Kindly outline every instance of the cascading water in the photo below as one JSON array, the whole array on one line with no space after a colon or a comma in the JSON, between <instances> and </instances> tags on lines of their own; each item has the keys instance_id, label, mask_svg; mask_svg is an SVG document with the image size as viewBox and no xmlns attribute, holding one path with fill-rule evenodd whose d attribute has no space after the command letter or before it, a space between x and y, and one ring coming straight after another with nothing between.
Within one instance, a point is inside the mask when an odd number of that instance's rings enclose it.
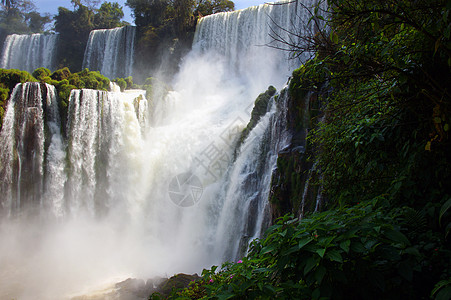
<instances>
[{"instance_id":1,"label":"cascading water","mask_svg":"<svg viewBox=\"0 0 451 300\"><path fill-rule=\"evenodd\" d=\"M60 123L54 87L46 84L33 83L17 84L13 91L7 109L2 130L0 136L0 160L2 164L2 171L0 172L1 184L0 194L2 195L1 208L5 215L23 212L27 206L42 206L41 196L44 191L43 186L44 172L45 132L44 120L47 119L48 135L50 140L48 154L49 160L47 165L50 170L58 160L54 156L61 144L59 132L55 125ZM53 170L49 173L55 174L57 170ZM52 188L56 185L52 184Z\"/></svg>"},{"instance_id":2,"label":"cascading water","mask_svg":"<svg viewBox=\"0 0 451 300\"><path fill-rule=\"evenodd\" d=\"M40 67L44 67L54 71L54 66L56 54L56 49L58 38L58 34L39 34L23 35L13 34L6 37L3 48L0 66L0 68L25 70L31 73L36 69Z\"/></svg>"},{"instance_id":3,"label":"cascading water","mask_svg":"<svg viewBox=\"0 0 451 300\"><path fill-rule=\"evenodd\" d=\"M135 31L135 27L131 26L125 26L120 28L96 30L91 31L84 55L83 67L93 71L99 71L105 76L112 79L119 77L123 78L132 75L134 49Z\"/></svg>"},{"instance_id":4,"label":"cascading water","mask_svg":"<svg viewBox=\"0 0 451 300\"><path fill-rule=\"evenodd\" d=\"M115 206L113 202L127 199L130 195L129 187L139 180L139 166L135 159L141 154L141 130L138 116L147 102L143 97L144 91L137 91L133 93L115 93L91 90L74 90L71 94L68 115L68 155L69 167L66 195L70 215L78 215L81 210L92 215L105 214L109 207Z\"/></svg>"},{"instance_id":5,"label":"cascading water","mask_svg":"<svg viewBox=\"0 0 451 300\"><path fill-rule=\"evenodd\" d=\"M276 84L275 79L284 80L290 76L293 69L299 66L300 62L309 58L310 53L303 53L299 59L289 60L290 56L289 50L295 45L299 45L298 34L314 33L315 29L315 23L309 20L311 16L301 5L297 5L294 1L281 1L274 5L264 5L254 6L240 11L219 13L202 18L197 26L194 46L200 48L202 52L213 52L226 58L228 66L243 79L249 80L249 84L254 84L253 78L259 74L261 79L267 80L271 83ZM312 7L316 0L303 1L304 7ZM264 73L267 78L261 78Z\"/></svg>"},{"instance_id":6,"label":"cascading water","mask_svg":"<svg viewBox=\"0 0 451 300\"><path fill-rule=\"evenodd\" d=\"M217 256L224 260L231 260L236 259L247 251L248 243L254 239L260 237L263 231L269 224L269 205L268 198L272 174L276 165L278 153L290 143L291 135L287 128L288 92L285 88L276 100L273 96L269 105L269 110L260 120L255 128L249 134L239 149L239 153L226 181L225 188L222 193L224 203L219 216L218 229L216 233L215 252Z\"/></svg>"},{"instance_id":7,"label":"cascading water","mask_svg":"<svg viewBox=\"0 0 451 300\"><path fill-rule=\"evenodd\" d=\"M268 110L244 142L234 160L235 148L241 132L249 121L254 99L271 84L281 86L286 83L290 68L286 53L262 46L269 43L267 26L301 23L310 16L287 2L281 6L264 5L230 13L223 13L203 18L198 27L192 52L186 56L173 84L174 89L163 99L156 99L148 106L142 91L127 93L86 90L74 90L70 97L65 140L59 135L60 127L51 125L49 117L45 123L49 130L43 130L42 171L35 182L41 182L40 189L30 201L47 204L51 209L39 212L47 217L45 223L23 219L11 209L13 217L1 223L0 230L0 297L27 299L65 298L71 293L83 293L83 289L132 276L146 278L152 276L199 272L202 268L236 257L252 238L258 237L267 222L267 199L271 175L278 152L287 142L290 136L283 130L286 111L286 92L273 101ZM7 162L13 178L17 178L17 164L24 165L22 156L16 157L13 139L7 131L20 108L8 109L2 133L2 164ZM24 187L11 184L19 192L8 195L13 203Z\"/></svg>"}]
</instances>

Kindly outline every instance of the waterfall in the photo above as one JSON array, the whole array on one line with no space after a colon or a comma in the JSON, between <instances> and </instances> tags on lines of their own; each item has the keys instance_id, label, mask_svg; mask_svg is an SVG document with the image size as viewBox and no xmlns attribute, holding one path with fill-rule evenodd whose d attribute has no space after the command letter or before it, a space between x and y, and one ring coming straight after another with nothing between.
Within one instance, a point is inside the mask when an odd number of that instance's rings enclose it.
<instances>
[{"instance_id":1,"label":"waterfall","mask_svg":"<svg viewBox=\"0 0 451 300\"><path fill-rule=\"evenodd\" d=\"M287 128L287 116L289 93L285 88L280 95L271 99L268 112L261 118L257 125L249 134L239 149L239 154L231 169L224 189L221 195L224 199L224 205L219 216L218 229L216 235L215 250L218 256L225 260L233 260L246 253L249 241L261 237L262 231L268 227L270 221L268 196L273 172L276 166L278 153L289 144L291 136Z\"/></svg>"},{"instance_id":2,"label":"waterfall","mask_svg":"<svg viewBox=\"0 0 451 300\"><path fill-rule=\"evenodd\" d=\"M54 167L54 163L58 164L58 159L54 159L56 152L61 151L61 139L59 129L59 115L54 87L46 84L33 83L17 84L13 91L7 108L3 126L0 136L0 160L2 164L0 194L2 195L1 210L7 215L21 213L25 208L42 206L41 197L44 190L44 156L46 138L44 120L49 128L47 135L49 140L48 161L49 169ZM52 183L52 188L57 186Z\"/></svg>"},{"instance_id":3,"label":"waterfall","mask_svg":"<svg viewBox=\"0 0 451 300\"><path fill-rule=\"evenodd\" d=\"M39 34L23 35L13 34L7 36L3 47L0 68L25 70L31 73L36 69L40 67L44 67L54 71L55 65L56 49L58 37L58 34Z\"/></svg>"},{"instance_id":4,"label":"waterfall","mask_svg":"<svg viewBox=\"0 0 451 300\"><path fill-rule=\"evenodd\" d=\"M290 60L290 52L279 49L291 50L293 45L299 45L298 35L305 35L312 34L315 30L315 22L309 22L311 15L301 6L290 0L278 1L276 5L266 4L232 12L225 12L207 16L199 20L194 40L194 46L204 52L213 52L220 55L227 61L229 66L238 73L251 78L257 75L266 77L264 79L276 84L275 80L285 79L290 76L294 68L299 66L300 62L306 60L311 53L304 53L299 58ZM306 7L312 7L314 0L302 1Z\"/></svg>"},{"instance_id":5,"label":"waterfall","mask_svg":"<svg viewBox=\"0 0 451 300\"><path fill-rule=\"evenodd\" d=\"M134 160L139 154L141 141L141 129L138 116L142 114L143 104L136 111L134 102L143 97L144 91L136 91L132 93L108 92L85 89L81 90L73 90L70 97L68 115L68 156L69 166L67 190L67 198L70 214L77 215L81 210L92 215L104 214L109 207L113 206L113 201L130 197L129 188L138 179L139 167ZM141 100L144 104L147 100Z\"/></svg>"},{"instance_id":6,"label":"waterfall","mask_svg":"<svg viewBox=\"0 0 451 300\"><path fill-rule=\"evenodd\" d=\"M289 26L307 20L310 15L288 2L282 5L263 5L243 10L203 17L198 26L192 51L185 57L172 84L173 89L164 97L147 102L144 91L110 92L84 89L72 91L68 103L66 131L63 139L53 88L39 89L37 83L20 84L11 97L0 136L2 207L11 216L0 221L0 298L41 299L64 299L105 283L132 277L166 276L180 272L192 273L242 254L251 240L260 236L268 221L268 197L271 177L279 151L284 148L291 138L286 129L287 91L271 99L266 111L236 152L241 133L248 123L256 97L270 85L284 87L294 65L287 53L263 46L271 42L269 25ZM86 49L84 66L93 69L99 68L103 74L112 77L129 75L132 62L126 58L133 50L123 45L132 45L134 28L124 27L118 29L93 31ZM21 217L19 213L26 210L23 200L39 204L29 213L46 216L40 222ZM287 34L273 27L280 36ZM25 92L28 86L33 87L32 92ZM23 282L18 287L10 282Z\"/></svg>"},{"instance_id":7,"label":"waterfall","mask_svg":"<svg viewBox=\"0 0 451 300\"><path fill-rule=\"evenodd\" d=\"M87 68L93 71L98 71L105 76L112 79L119 77L124 78L132 75L134 49L135 31L135 27L131 26L125 26L120 28L96 30L91 31L85 51L83 63L83 68Z\"/></svg>"}]
</instances>

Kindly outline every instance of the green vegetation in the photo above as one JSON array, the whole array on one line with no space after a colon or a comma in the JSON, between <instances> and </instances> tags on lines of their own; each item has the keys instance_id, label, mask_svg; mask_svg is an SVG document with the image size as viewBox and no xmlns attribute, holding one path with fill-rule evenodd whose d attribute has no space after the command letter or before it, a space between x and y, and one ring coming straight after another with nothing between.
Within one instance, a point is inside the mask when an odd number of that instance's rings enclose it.
<instances>
[{"instance_id":1,"label":"green vegetation","mask_svg":"<svg viewBox=\"0 0 451 300\"><path fill-rule=\"evenodd\" d=\"M71 73L67 67L62 69L57 70L52 73L47 68L38 68L30 75L28 72L11 69L11 70L0 69L0 126L2 123L4 114L8 100L12 91L17 83L36 82L36 81L53 85L56 87L59 98L60 113L64 121L66 117L69 98L72 89L84 89L82 88L101 90L110 90L110 83L109 79L100 74L98 71L90 71L87 69L77 73Z\"/></svg>"},{"instance_id":2,"label":"green vegetation","mask_svg":"<svg viewBox=\"0 0 451 300\"><path fill-rule=\"evenodd\" d=\"M3 42L7 35L15 33L18 34L44 33L46 25L52 21L48 14L44 15L38 14L34 1L24 0L2 0L0 10L0 43Z\"/></svg>"},{"instance_id":3,"label":"green vegetation","mask_svg":"<svg viewBox=\"0 0 451 300\"><path fill-rule=\"evenodd\" d=\"M275 95L276 91L275 87L269 86L266 92L260 94L257 98L254 103L254 107L251 114L251 118L248 124L241 134L239 144L237 148L242 144L252 130L258 123L261 117L266 113L268 109L268 105L271 97Z\"/></svg>"},{"instance_id":4,"label":"green vegetation","mask_svg":"<svg viewBox=\"0 0 451 300\"><path fill-rule=\"evenodd\" d=\"M12 69L6 70L8 69L0 69L0 131L2 126L4 114L6 110L7 102L10 96L10 94L14 88L18 83L31 82L36 81L28 72L24 71L16 70Z\"/></svg>"},{"instance_id":5,"label":"green vegetation","mask_svg":"<svg viewBox=\"0 0 451 300\"><path fill-rule=\"evenodd\" d=\"M188 0L127 0L126 5L130 7L133 13L137 30L135 53L135 65L139 66L134 73L137 82L143 83L147 77L158 77L164 79L170 78L177 71L181 57L190 49L194 34L197 17L223 11L230 11L234 9L234 3L229 0L204 0L200 1ZM110 29L130 24L121 20L124 14L121 6L115 2L104 2L98 7L100 1L82 0L72 0L73 8L59 7L58 14L52 18L55 22L53 30L59 34L59 38L56 62L59 69L66 67L72 70L79 71L82 67L84 53L90 32L96 29ZM34 2L30 0L10 0L2 2L0 14L0 41L3 41L6 35L15 33L24 34L39 32L45 32L45 26L53 20L48 15L42 16L36 12Z\"/></svg>"},{"instance_id":6,"label":"green vegetation","mask_svg":"<svg viewBox=\"0 0 451 300\"><path fill-rule=\"evenodd\" d=\"M142 83L146 78L157 76L162 79L170 78L177 71L181 57L191 48L192 41L194 34L197 16L210 14L214 12L234 10L234 6L233 2L228 0L217 0L213 1L207 0L200 1L188 0L127 0L125 4L131 8L137 28L137 40L135 50L135 66L140 66L135 71L134 75L137 80Z\"/></svg>"},{"instance_id":7,"label":"green vegetation","mask_svg":"<svg viewBox=\"0 0 451 300\"><path fill-rule=\"evenodd\" d=\"M386 199L380 198L348 208L334 210L313 214L301 221L286 216L270 228L265 239L254 241L247 256L236 263L225 263L219 273L216 266L204 271L202 280L191 284L190 288L180 292L173 292L170 299L326 299L418 299L431 293L427 289L432 279L420 271L436 268L447 261L448 249L441 246L439 237L428 232L421 235L424 245L413 244L410 238L414 236L413 229L417 232L424 230L422 220L414 218L410 209L402 209L388 213L383 207Z\"/></svg>"},{"instance_id":8,"label":"green vegetation","mask_svg":"<svg viewBox=\"0 0 451 300\"><path fill-rule=\"evenodd\" d=\"M84 53L90 32L95 29L109 29L126 25L126 23L120 21L123 16L122 7L113 2L105 2L97 9L83 5L80 1L73 1L74 5L74 12L64 7L58 7L58 14L54 17L55 21L55 31L59 33L60 40L58 50L58 62L59 68L68 67L72 70L81 70L82 66Z\"/></svg>"},{"instance_id":9,"label":"green vegetation","mask_svg":"<svg viewBox=\"0 0 451 300\"><path fill-rule=\"evenodd\" d=\"M204 271L202 280L192 283L188 289L173 292L167 299L445 299L451 299L451 254L450 250L451 212L451 163L449 134L451 95L451 41L450 2L445 0L425 1L329 0L330 14L329 27L315 35L316 57L294 72L290 87L292 98L290 112L295 113L293 131L301 130L304 117L310 118L310 124L318 124L309 133L306 153L311 153L310 159L322 173L310 182L322 190L327 200L325 212L306 213L301 220L286 216L268 230L264 238L253 242L248 255L237 263L225 263L219 271L217 267ZM320 123L317 111L307 112L300 106L309 92L315 92L323 105ZM293 175L300 161L281 155L277 165ZM275 195L273 201L292 210L298 210L299 200L286 199L286 194ZM294 184L299 181L289 174L282 179ZM298 51L308 50L299 46ZM299 193L303 188L294 188Z\"/></svg>"}]
</instances>

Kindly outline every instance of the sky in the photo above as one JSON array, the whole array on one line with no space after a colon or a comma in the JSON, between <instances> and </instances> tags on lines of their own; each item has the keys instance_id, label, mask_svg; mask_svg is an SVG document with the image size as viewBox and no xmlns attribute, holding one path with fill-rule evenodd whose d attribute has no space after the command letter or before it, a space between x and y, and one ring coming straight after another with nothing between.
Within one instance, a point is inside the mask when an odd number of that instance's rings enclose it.
<instances>
[{"instance_id":1,"label":"sky","mask_svg":"<svg viewBox=\"0 0 451 300\"><path fill-rule=\"evenodd\" d=\"M61 6L65 7L69 9L73 9L72 5L70 0L34 0L35 3L40 13L49 13L52 15L57 14L58 7ZM234 0L236 10L237 9L241 9L256 5L262 4L272 0ZM133 23L133 20L131 16L131 12L129 8L124 5L125 0L107 0L110 2L116 2L120 4L123 8L124 14L124 20Z\"/></svg>"}]
</instances>

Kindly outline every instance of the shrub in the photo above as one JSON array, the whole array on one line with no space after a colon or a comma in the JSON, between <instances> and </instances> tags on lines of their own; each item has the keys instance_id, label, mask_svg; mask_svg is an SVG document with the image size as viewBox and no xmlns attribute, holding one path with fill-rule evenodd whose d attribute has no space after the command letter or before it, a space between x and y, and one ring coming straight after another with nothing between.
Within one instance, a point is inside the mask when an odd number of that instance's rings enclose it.
<instances>
[{"instance_id":1,"label":"shrub","mask_svg":"<svg viewBox=\"0 0 451 300\"><path fill-rule=\"evenodd\" d=\"M120 87L121 92L123 92L127 87L127 82L122 78L115 78L117 79L113 81Z\"/></svg>"},{"instance_id":2,"label":"shrub","mask_svg":"<svg viewBox=\"0 0 451 300\"><path fill-rule=\"evenodd\" d=\"M65 67L64 68L57 70L52 73L51 78L58 81L65 79L67 79L71 76L71 72L70 72L69 68Z\"/></svg>"},{"instance_id":3,"label":"shrub","mask_svg":"<svg viewBox=\"0 0 451 300\"><path fill-rule=\"evenodd\" d=\"M33 71L32 76L38 80L41 81L46 81L45 78L50 77L51 73L51 71L49 69L42 67Z\"/></svg>"},{"instance_id":4,"label":"shrub","mask_svg":"<svg viewBox=\"0 0 451 300\"><path fill-rule=\"evenodd\" d=\"M429 272L429 267L424 261L434 261L420 244L414 244L407 236L401 211L392 211L384 209L385 200L381 198L352 207L311 214L302 220L298 220L286 215L268 230L264 239L254 241L247 256L236 263L225 263L220 271L214 266L209 270L204 270L202 280L183 291L176 292L168 299L201 299L273 299L407 299L427 297L429 293L422 287L424 272ZM428 240L433 243L433 247L439 247L439 242L433 240L437 237L432 237Z\"/></svg>"}]
</instances>

